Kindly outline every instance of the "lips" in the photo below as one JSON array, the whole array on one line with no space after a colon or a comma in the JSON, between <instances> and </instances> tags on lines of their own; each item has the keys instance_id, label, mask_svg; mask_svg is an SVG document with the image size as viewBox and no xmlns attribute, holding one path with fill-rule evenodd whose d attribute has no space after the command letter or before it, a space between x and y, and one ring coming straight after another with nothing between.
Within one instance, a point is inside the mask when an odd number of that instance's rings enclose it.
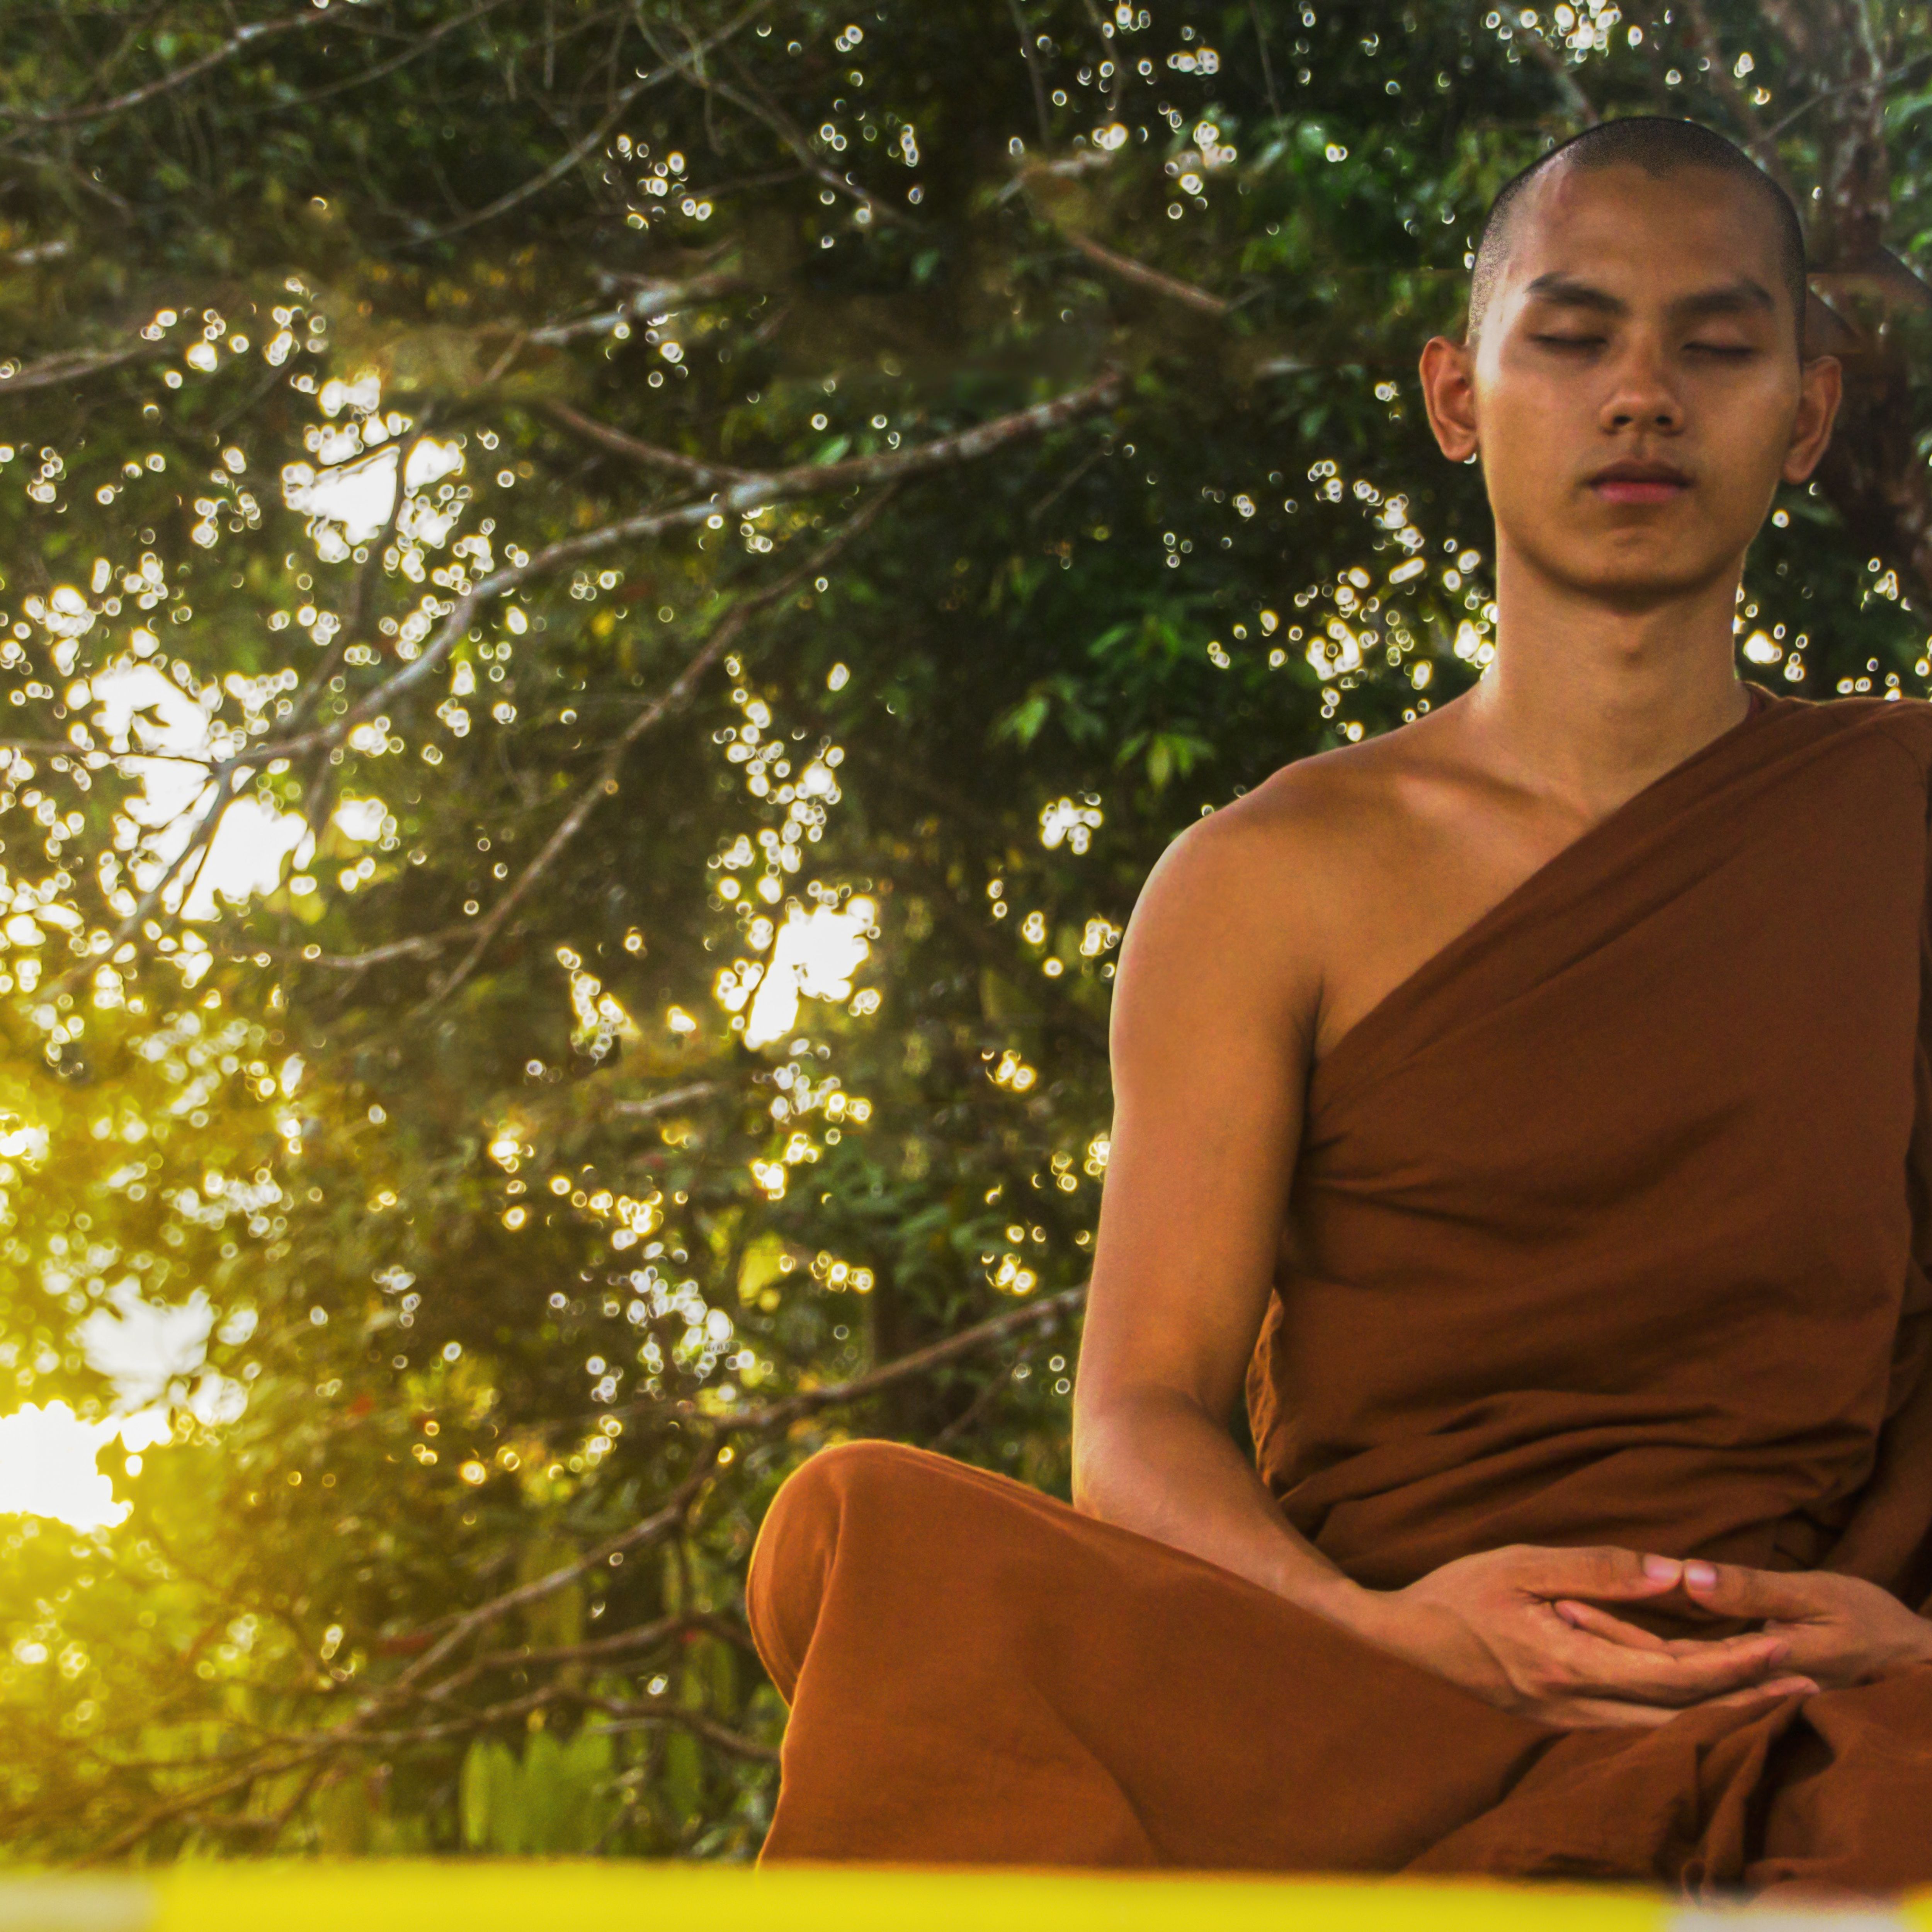
<instances>
[{"instance_id":1,"label":"lips","mask_svg":"<svg viewBox=\"0 0 1932 1932\"><path fill-rule=\"evenodd\" d=\"M1689 489L1691 481L1684 472L1668 463L1626 459L1606 466L1589 478L1589 488L1604 501L1620 505L1654 505L1674 500Z\"/></svg>"}]
</instances>

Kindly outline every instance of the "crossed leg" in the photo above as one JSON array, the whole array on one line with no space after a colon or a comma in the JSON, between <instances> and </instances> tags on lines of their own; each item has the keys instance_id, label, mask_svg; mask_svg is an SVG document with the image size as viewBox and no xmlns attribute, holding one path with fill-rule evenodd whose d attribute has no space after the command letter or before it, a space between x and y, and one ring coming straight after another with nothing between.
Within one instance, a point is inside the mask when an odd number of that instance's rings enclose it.
<instances>
[{"instance_id":1,"label":"crossed leg","mask_svg":"<svg viewBox=\"0 0 1932 1932\"><path fill-rule=\"evenodd\" d=\"M1693 1710L1657 1730L1558 1732L1510 1714L1230 1574L990 1474L904 1446L867 1442L823 1452L795 1474L774 1502L752 1561L748 1608L762 1655L792 1711L767 1858L1598 1878L1753 1889L1878 1891L1932 1882L1932 1669L1860 1690L1750 1707Z\"/></svg>"}]
</instances>

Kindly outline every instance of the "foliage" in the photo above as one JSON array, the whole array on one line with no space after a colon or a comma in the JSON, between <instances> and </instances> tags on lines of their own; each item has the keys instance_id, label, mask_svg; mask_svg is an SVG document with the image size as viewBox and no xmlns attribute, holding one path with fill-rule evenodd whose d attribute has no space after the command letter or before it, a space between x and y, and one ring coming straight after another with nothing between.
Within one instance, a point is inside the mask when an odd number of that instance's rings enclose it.
<instances>
[{"instance_id":1,"label":"foliage","mask_svg":"<svg viewBox=\"0 0 1932 1932\"><path fill-rule=\"evenodd\" d=\"M829 10L816 0L485 0L272 8L100 0L0 19L6 436L0 482L5 740L0 1360L21 1400L142 1412L165 1443L107 1452L128 1520L88 1534L16 1517L0 1544L14 1636L0 1670L0 1821L16 1856L429 1850L751 1854L769 1815L782 1713L742 1627L742 1573L764 1504L789 1468L842 1433L889 1432L1063 1490L1072 1330L1106 1154L1108 960L1148 866L1176 831L1294 757L1394 725L1462 687L1488 655L1487 526L1477 477L1434 455L1408 373L1421 338L1455 322L1475 224L1502 179L1592 113L1690 112L1762 145L1806 208L1855 397L1843 449L1754 556L1739 639L1752 670L1803 693L1923 685L1927 427L1917 208L1932 80L1924 10L1867 0L1500 14L1437 1ZM130 1360L161 1312L177 1356L143 1385Z\"/></svg>"}]
</instances>

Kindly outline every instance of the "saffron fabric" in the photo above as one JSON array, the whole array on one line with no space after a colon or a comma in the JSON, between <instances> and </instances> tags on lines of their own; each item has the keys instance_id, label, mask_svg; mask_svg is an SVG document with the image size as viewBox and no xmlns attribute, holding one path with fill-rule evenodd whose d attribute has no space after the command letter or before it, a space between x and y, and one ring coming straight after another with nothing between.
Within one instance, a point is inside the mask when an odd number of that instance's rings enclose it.
<instances>
[{"instance_id":1,"label":"saffron fabric","mask_svg":"<svg viewBox=\"0 0 1932 1932\"><path fill-rule=\"evenodd\" d=\"M1932 1580L1932 1063L1928 1058L1927 819L1932 708L1911 701L1811 704L1755 692L1751 715L1565 849L1385 998L1314 1069L1275 1287L1249 1377L1259 1470L1292 1523L1360 1582L1393 1589L1462 1554L1515 1544L1618 1546L1775 1568L1844 1570L1922 1605ZM1932 1882L1932 1667L1853 1689L1683 1714L1656 1730L1561 1732L1493 1706L1238 1578L992 1474L898 1445L852 1443L815 1456L780 1492L754 1555L748 1606L763 1657L792 1710L767 1857L1620 1878L1703 1888L1887 1890Z\"/></svg>"}]
</instances>

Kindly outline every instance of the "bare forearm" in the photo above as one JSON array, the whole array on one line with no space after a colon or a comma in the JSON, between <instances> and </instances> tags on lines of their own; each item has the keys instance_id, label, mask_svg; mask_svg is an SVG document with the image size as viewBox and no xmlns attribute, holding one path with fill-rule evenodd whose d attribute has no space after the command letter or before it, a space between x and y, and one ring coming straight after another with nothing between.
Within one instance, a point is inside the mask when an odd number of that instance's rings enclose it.
<instances>
[{"instance_id":1,"label":"bare forearm","mask_svg":"<svg viewBox=\"0 0 1932 1932\"><path fill-rule=\"evenodd\" d=\"M1186 1552L1336 1622L1352 1622L1366 1594L1288 1524L1278 1505L1228 1436L1198 1404L1176 1392L1148 1389L1114 1396L1102 1407L1083 1407L1076 1416L1074 1502L1082 1512Z\"/></svg>"}]
</instances>

